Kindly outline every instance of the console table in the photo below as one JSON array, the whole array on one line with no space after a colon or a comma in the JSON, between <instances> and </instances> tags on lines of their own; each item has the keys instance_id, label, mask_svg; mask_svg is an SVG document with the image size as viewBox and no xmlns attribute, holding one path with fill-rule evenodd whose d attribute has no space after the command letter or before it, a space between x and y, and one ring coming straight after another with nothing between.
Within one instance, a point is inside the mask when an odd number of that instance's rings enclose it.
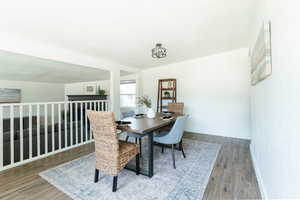
<instances>
[{"instance_id":1,"label":"console table","mask_svg":"<svg viewBox=\"0 0 300 200\"><path fill-rule=\"evenodd\" d=\"M83 101L98 100L107 100L107 95L67 95L68 99L68 101Z\"/></svg>"}]
</instances>

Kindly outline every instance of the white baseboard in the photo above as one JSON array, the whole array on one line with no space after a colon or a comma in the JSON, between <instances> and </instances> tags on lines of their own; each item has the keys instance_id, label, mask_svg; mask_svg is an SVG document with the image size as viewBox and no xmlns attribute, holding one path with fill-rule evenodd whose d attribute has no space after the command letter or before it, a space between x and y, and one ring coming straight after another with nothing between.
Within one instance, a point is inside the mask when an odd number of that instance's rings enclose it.
<instances>
[{"instance_id":1,"label":"white baseboard","mask_svg":"<svg viewBox=\"0 0 300 200\"><path fill-rule=\"evenodd\" d=\"M259 167L254 153L253 146L254 145L250 144L250 151L253 164L254 168L258 183L261 194L262 199L268 199L268 198L265 186L263 182L263 181Z\"/></svg>"}]
</instances>

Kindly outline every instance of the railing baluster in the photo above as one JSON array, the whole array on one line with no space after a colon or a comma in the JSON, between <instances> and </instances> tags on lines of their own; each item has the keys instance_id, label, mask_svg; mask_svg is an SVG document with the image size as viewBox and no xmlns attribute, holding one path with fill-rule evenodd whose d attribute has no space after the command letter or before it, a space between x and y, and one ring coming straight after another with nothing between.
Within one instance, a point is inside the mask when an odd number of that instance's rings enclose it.
<instances>
[{"instance_id":1,"label":"railing baluster","mask_svg":"<svg viewBox=\"0 0 300 200\"><path fill-rule=\"evenodd\" d=\"M4 107L0 106L0 170L3 166L3 155L4 151L3 146L3 108Z\"/></svg>"},{"instance_id":2,"label":"railing baluster","mask_svg":"<svg viewBox=\"0 0 300 200\"><path fill-rule=\"evenodd\" d=\"M49 153L48 152L48 105L46 104L44 104L44 122L45 138L45 154Z\"/></svg>"},{"instance_id":3,"label":"railing baluster","mask_svg":"<svg viewBox=\"0 0 300 200\"><path fill-rule=\"evenodd\" d=\"M89 140L91 140L91 125L89 123ZM89 104L89 109L92 110L91 103L90 101Z\"/></svg>"},{"instance_id":4,"label":"railing baluster","mask_svg":"<svg viewBox=\"0 0 300 200\"><path fill-rule=\"evenodd\" d=\"M23 105L20 105L20 114L19 112L20 118L20 122L19 120L20 126L20 161L23 161L24 157L24 155L23 151L24 145L23 140L24 142L23 129Z\"/></svg>"},{"instance_id":5,"label":"railing baluster","mask_svg":"<svg viewBox=\"0 0 300 200\"><path fill-rule=\"evenodd\" d=\"M10 107L10 157L11 163L9 164L13 164L14 162L14 107L12 104Z\"/></svg>"},{"instance_id":6,"label":"railing baluster","mask_svg":"<svg viewBox=\"0 0 300 200\"><path fill-rule=\"evenodd\" d=\"M87 138L88 132L87 128L88 124L87 113L87 102L83 103L85 104L85 141L89 140Z\"/></svg>"},{"instance_id":7,"label":"railing baluster","mask_svg":"<svg viewBox=\"0 0 300 200\"><path fill-rule=\"evenodd\" d=\"M67 133L68 133L67 128L67 104L65 101L64 106L64 120L65 128L64 132L65 142L65 149L68 145L67 144L67 138L68 140Z\"/></svg>"},{"instance_id":8,"label":"railing baluster","mask_svg":"<svg viewBox=\"0 0 300 200\"><path fill-rule=\"evenodd\" d=\"M75 126L76 124L75 131L75 144L79 143L78 142L78 103L75 103Z\"/></svg>"},{"instance_id":9,"label":"railing baluster","mask_svg":"<svg viewBox=\"0 0 300 200\"><path fill-rule=\"evenodd\" d=\"M73 144L73 104L71 101L70 106L70 136L71 140L70 145L71 147Z\"/></svg>"},{"instance_id":10,"label":"railing baluster","mask_svg":"<svg viewBox=\"0 0 300 200\"><path fill-rule=\"evenodd\" d=\"M40 104L37 104L37 112L36 116L37 126L36 125L37 129L37 156L41 155L40 154Z\"/></svg>"},{"instance_id":11,"label":"railing baluster","mask_svg":"<svg viewBox=\"0 0 300 200\"><path fill-rule=\"evenodd\" d=\"M29 158L30 160L33 156L32 155L32 106L33 105L29 104Z\"/></svg>"},{"instance_id":12,"label":"railing baluster","mask_svg":"<svg viewBox=\"0 0 300 200\"><path fill-rule=\"evenodd\" d=\"M102 111L100 109L100 101L97 102L98 106L98 111Z\"/></svg>"},{"instance_id":13,"label":"railing baluster","mask_svg":"<svg viewBox=\"0 0 300 200\"><path fill-rule=\"evenodd\" d=\"M61 149L62 148L61 143L61 104L58 104L58 135L59 139L58 137L59 144L58 149Z\"/></svg>"},{"instance_id":14,"label":"railing baluster","mask_svg":"<svg viewBox=\"0 0 300 200\"><path fill-rule=\"evenodd\" d=\"M52 153L55 149L55 130L54 115L54 104L51 104L51 122L52 126L51 124L52 132Z\"/></svg>"},{"instance_id":15,"label":"railing baluster","mask_svg":"<svg viewBox=\"0 0 300 200\"><path fill-rule=\"evenodd\" d=\"M81 137L81 143L83 143L83 104L81 101L80 106L80 128L81 130L80 129Z\"/></svg>"}]
</instances>

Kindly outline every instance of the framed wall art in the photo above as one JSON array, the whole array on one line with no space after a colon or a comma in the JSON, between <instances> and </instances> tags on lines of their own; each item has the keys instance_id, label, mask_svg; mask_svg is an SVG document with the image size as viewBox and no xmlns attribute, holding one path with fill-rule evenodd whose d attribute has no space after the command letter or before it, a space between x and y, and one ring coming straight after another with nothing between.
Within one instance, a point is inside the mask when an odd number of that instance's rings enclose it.
<instances>
[{"instance_id":1,"label":"framed wall art","mask_svg":"<svg viewBox=\"0 0 300 200\"><path fill-rule=\"evenodd\" d=\"M264 22L258 36L254 47L251 52L251 85L255 85L261 81L265 80L267 77L271 76L272 72L272 55L271 34L271 22Z\"/></svg>"}]
</instances>

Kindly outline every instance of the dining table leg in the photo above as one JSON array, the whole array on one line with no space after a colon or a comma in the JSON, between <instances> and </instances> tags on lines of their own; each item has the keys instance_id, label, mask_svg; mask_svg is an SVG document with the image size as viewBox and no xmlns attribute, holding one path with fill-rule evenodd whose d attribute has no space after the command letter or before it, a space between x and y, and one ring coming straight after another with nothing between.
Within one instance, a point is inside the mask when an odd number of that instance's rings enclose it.
<instances>
[{"instance_id":1,"label":"dining table leg","mask_svg":"<svg viewBox=\"0 0 300 200\"><path fill-rule=\"evenodd\" d=\"M148 148L149 155L148 170L149 170L148 172L148 176L151 178L153 176L154 170L154 157L153 153L154 149L153 134L153 132L152 132L148 134L148 139L149 137L148 142L149 142L148 146L149 150Z\"/></svg>"},{"instance_id":2,"label":"dining table leg","mask_svg":"<svg viewBox=\"0 0 300 200\"><path fill-rule=\"evenodd\" d=\"M151 132L147 134L148 140L148 169L143 170L143 169L140 170L140 174L150 177L150 178L153 177L154 173L154 142L153 140L154 134L155 133ZM131 165L132 164L129 164L125 166L125 169L136 172L136 167ZM145 157L142 158L146 158L146 155Z\"/></svg>"}]
</instances>

